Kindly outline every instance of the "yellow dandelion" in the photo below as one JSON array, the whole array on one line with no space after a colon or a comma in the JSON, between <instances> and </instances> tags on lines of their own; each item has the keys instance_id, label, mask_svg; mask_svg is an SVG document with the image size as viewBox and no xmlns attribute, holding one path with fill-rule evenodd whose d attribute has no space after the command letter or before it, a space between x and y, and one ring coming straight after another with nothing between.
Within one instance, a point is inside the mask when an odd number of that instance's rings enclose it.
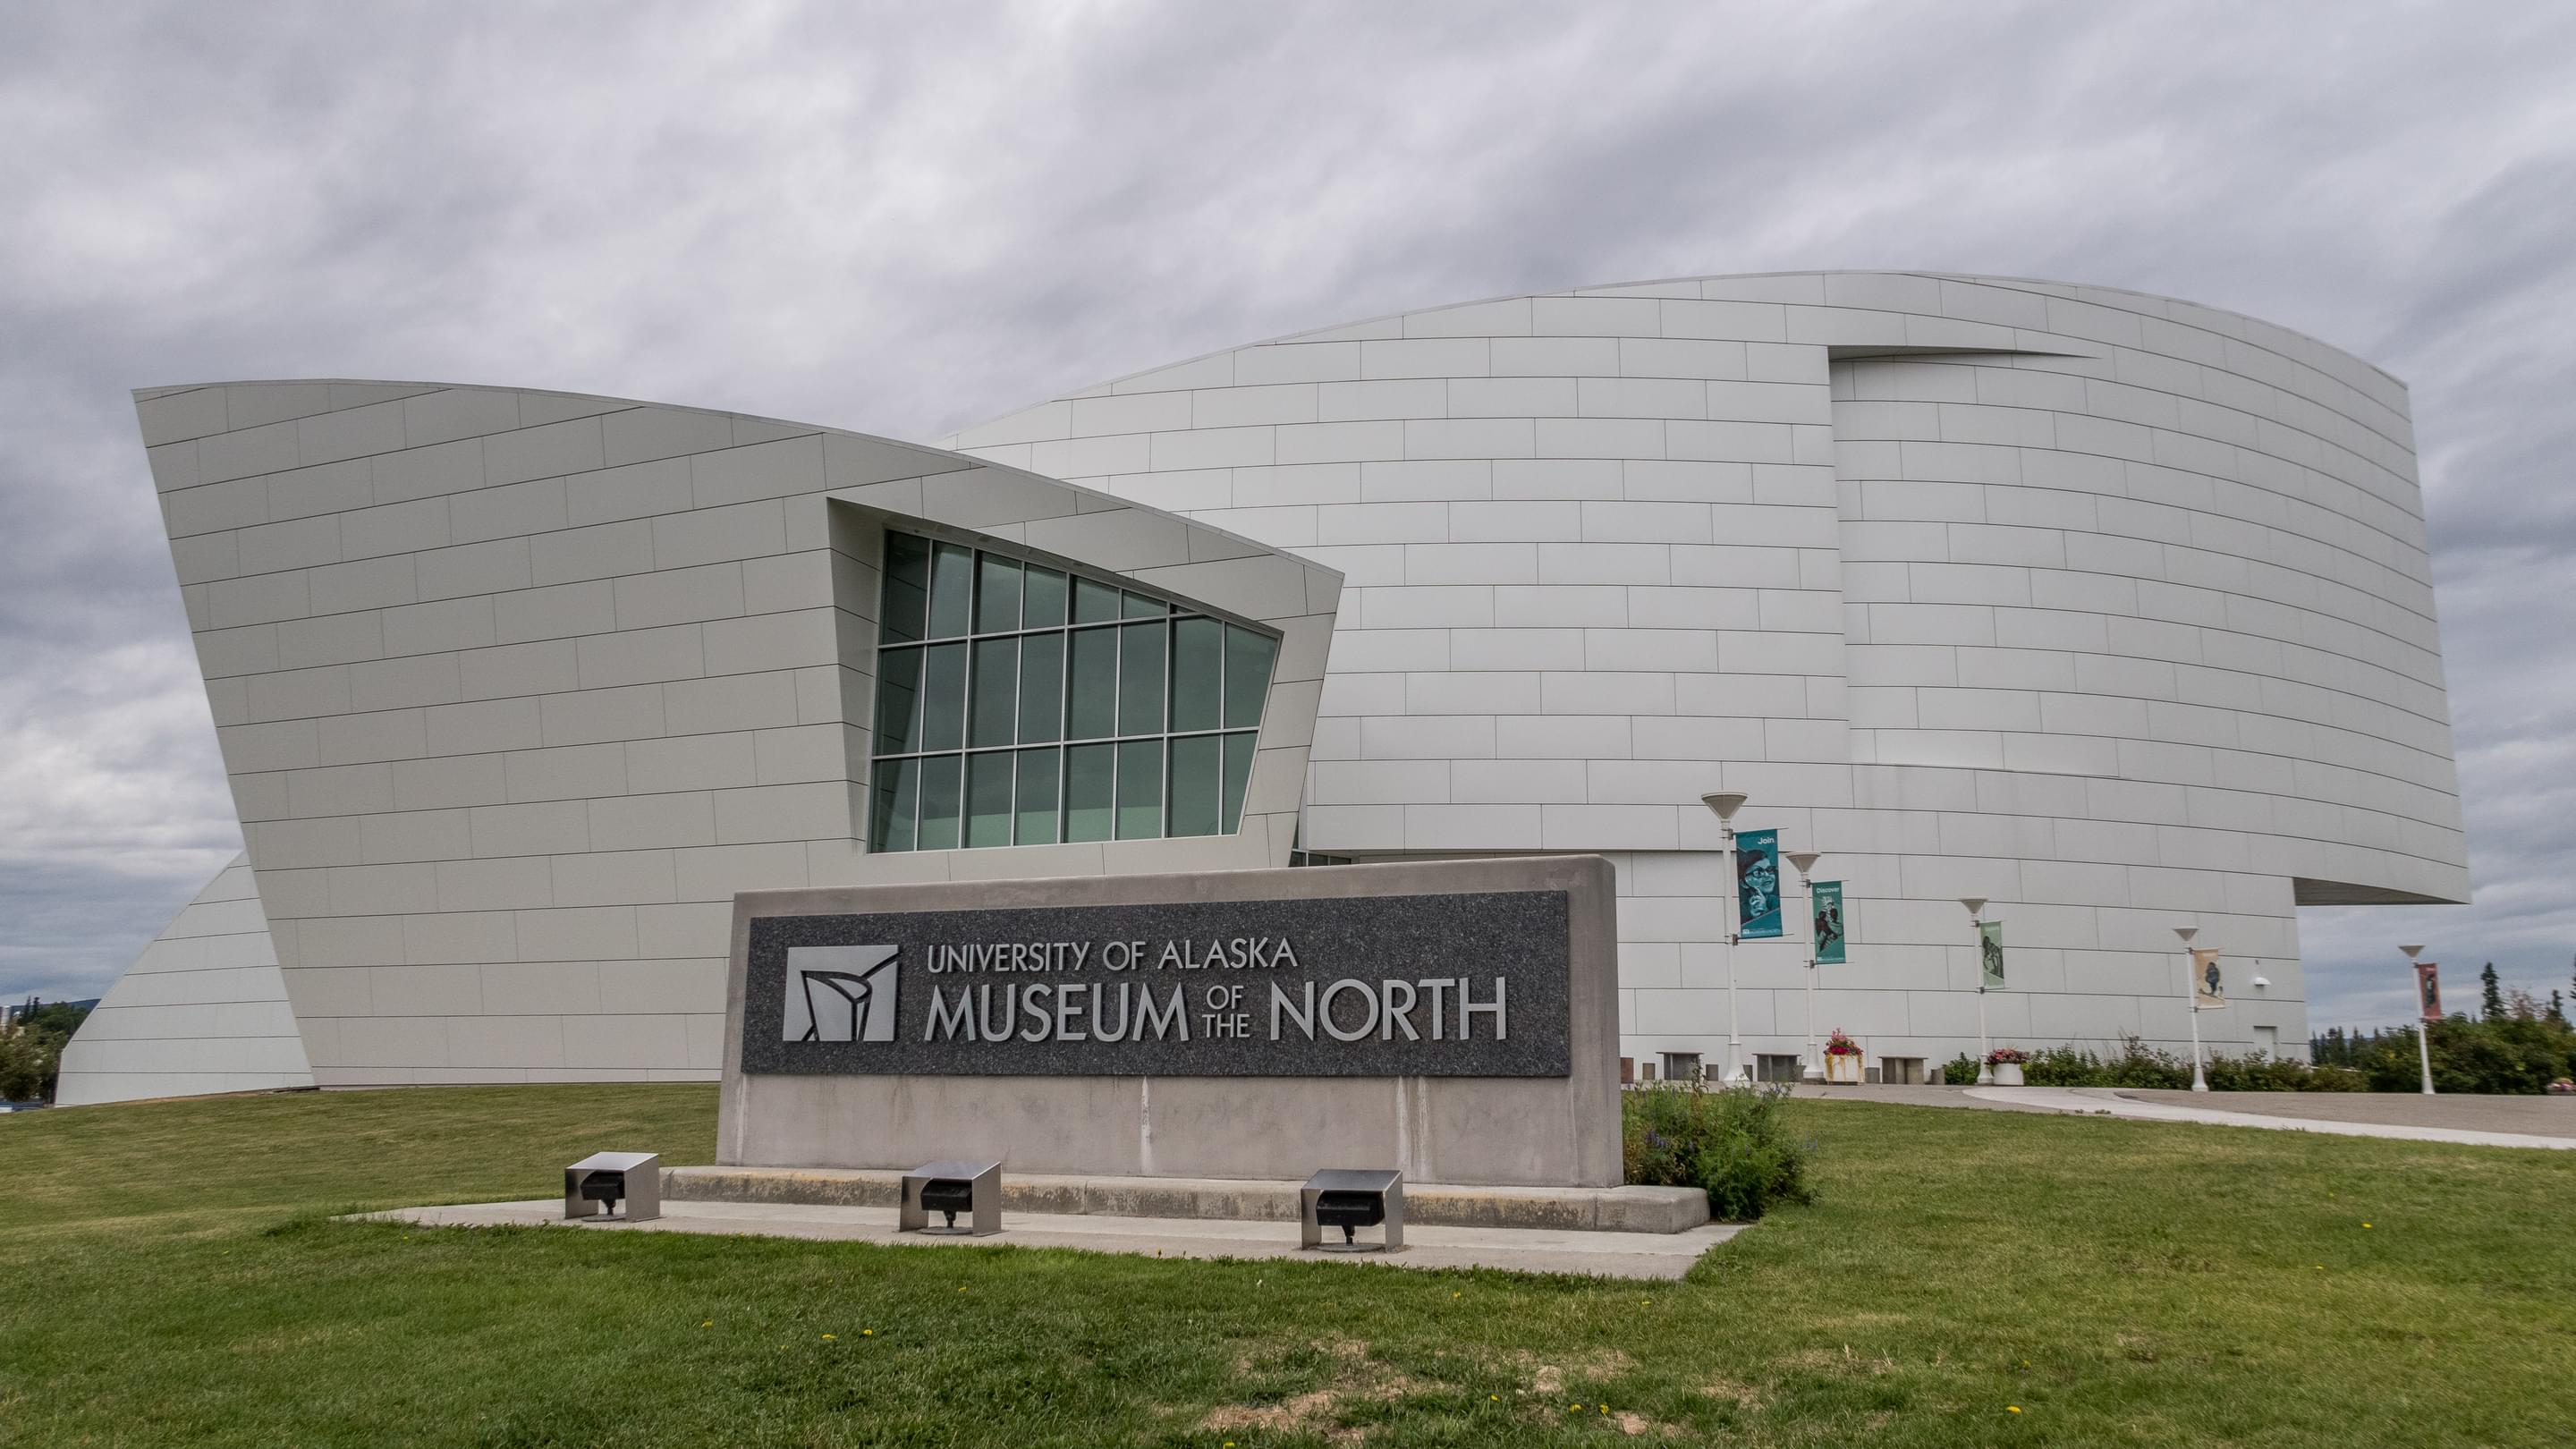
<instances>
[{"instance_id":1,"label":"yellow dandelion","mask_svg":"<svg viewBox=\"0 0 2576 1449\"><path fill-rule=\"evenodd\" d=\"M1489 1401L1499 1401L1499 1395L1489 1394Z\"/></svg>"},{"instance_id":2,"label":"yellow dandelion","mask_svg":"<svg viewBox=\"0 0 2576 1449\"><path fill-rule=\"evenodd\" d=\"M1569 1413L1579 1413L1582 1407L1579 1403L1569 1405Z\"/></svg>"},{"instance_id":3,"label":"yellow dandelion","mask_svg":"<svg viewBox=\"0 0 2576 1449\"><path fill-rule=\"evenodd\" d=\"M2019 1406L2007 1406L2008 1412L2016 1414L2023 1412Z\"/></svg>"},{"instance_id":4,"label":"yellow dandelion","mask_svg":"<svg viewBox=\"0 0 2576 1449\"><path fill-rule=\"evenodd\" d=\"M1462 1292L1453 1292L1453 1300L1458 1299L1463 1297Z\"/></svg>"},{"instance_id":5,"label":"yellow dandelion","mask_svg":"<svg viewBox=\"0 0 2576 1449\"><path fill-rule=\"evenodd\" d=\"M836 1335L831 1333L822 1333L821 1338L826 1341L836 1341Z\"/></svg>"},{"instance_id":6,"label":"yellow dandelion","mask_svg":"<svg viewBox=\"0 0 2576 1449\"><path fill-rule=\"evenodd\" d=\"M863 1329L862 1332L863 1336L872 1336L873 1332L872 1327L868 1329Z\"/></svg>"},{"instance_id":7,"label":"yellow dandelion","mask_svg":"<svg viewBox=\"0 0 2576 1449\"><path fill-rule=\"evenodd\" d=\"M2364 1222L2361 1226L2365 1229L2371 1228L2372 1224L2368 1222Z\"/></svg>"},{"instance_id":8,"label":"yellow dandelion","mask_svg":"<svg viewBox=\"0 0 2576 1449\"><path fill-rule=\"evenodd\" d=\"M1599 1405L1599 1412L1605 1415L1608 1411L1608 1407L1606 1403Z\"/></svg>"},{"instance_id":9,"label":"yellow dandelion","mask_svg":"<svg viewBox=\"0 0 2576 1449\"><path fill-rule=\"evenodd\" d=\"M701 1322L701 1328L707 1328L712 1326L712 1320L707 1320Z\"/></svg>"}]
</instances>

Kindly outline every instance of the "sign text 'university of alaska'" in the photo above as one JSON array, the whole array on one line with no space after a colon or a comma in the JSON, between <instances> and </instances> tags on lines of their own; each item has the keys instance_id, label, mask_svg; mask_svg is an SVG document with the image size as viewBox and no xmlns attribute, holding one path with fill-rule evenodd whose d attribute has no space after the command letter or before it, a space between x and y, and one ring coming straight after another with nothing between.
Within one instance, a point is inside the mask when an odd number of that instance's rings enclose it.
<instances>
[{"instance_id":1,"label":"sign text 'university of alaska'","mask_svg":"<svg viewBox=\"0 0 2576 1449\"><path fill-rule=\"evenodd\" d=\"M767 917L751 919L742 1048L747 1073L1558 1076L1568 1072L1568 902L1562 892L1523 892Z\"/></svg>"}]
</instances>

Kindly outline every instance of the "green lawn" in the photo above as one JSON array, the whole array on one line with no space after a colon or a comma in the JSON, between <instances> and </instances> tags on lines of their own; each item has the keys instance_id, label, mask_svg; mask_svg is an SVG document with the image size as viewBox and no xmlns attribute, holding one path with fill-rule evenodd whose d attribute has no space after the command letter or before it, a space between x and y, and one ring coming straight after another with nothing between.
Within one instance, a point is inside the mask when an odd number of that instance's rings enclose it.
<instances>
[{"instance_id":1,"label":"green lawn","mask_svg":"<svg viewBox=\"0 0 2576 1449\"><path fill-rule=\"evenodd\" d=\"M1647 1285L1315 1265L1182 1263L1007 1249L933 1251L751 1239L329 1223L347 1208L546 1195L561 1163L598 1146L653 1146L678 1163L711 1155L714 1090L702 1087L555 1087L281 1096L0 1116L0 1444L533 1445L1474 1445L1614 1442L1628 1429L1688 1442L1773 1445L2565 1444L2576 1339L2576 1157L2227 1129L1832 1102L1795 1104L1820 1153L1819 1198L1712 1252L1685 1283Z\"/></svg>"}]
</instances>

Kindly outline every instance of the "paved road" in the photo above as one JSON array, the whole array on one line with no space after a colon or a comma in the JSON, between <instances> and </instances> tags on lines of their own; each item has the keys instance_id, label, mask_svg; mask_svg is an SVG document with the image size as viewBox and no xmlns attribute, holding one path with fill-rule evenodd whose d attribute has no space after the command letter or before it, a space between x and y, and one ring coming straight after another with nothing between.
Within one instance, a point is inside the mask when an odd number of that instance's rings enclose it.
<instances>
[{"instance_id":1,"label":"paved road","mask_svg":"<svg viewBox=\"0 0 2576 1449\"><path fill-rule=\"evenodd\" d=\"M2198 1093L2150 1089L1976 1088L1882 1086L1833 1087L1799 1086L1797 1096L1961 1108L2112 1115L2122 1117L2497 1146L2576 1149L2576 1098L2360 1093Z\"/></svg>"},{"instance_id":2,"label":"paved road","mask_svg":"<svg viewBox=\"0 0 2576 1449\"><path fill-rule=\"evenodd\" d=\"M2116 1089L2027 1087L2023 1088L1966 1088L1964 1094L1977 1099L2011 1105L2048 1107L2065 1111L2145 1119L2487 1146L2576 1150L2576 1136L2552 1136L2415 1123L2342 1119L2321 1115L2293 1116L2270 1111L2257 1115L2247 1103L2225 1111L2199 1104L2218 1094L2177 1094L2195 1103L2189 1106L2140 1099L2143 1094ZM2228 1094L2236 1103L2260 1094ZM2304 1100L2306 1094L2278 1094L2287 1100ZM2480 1098L2478 1103L2495 1103L2514 1099Z\"/></svg>"}]
</instances>

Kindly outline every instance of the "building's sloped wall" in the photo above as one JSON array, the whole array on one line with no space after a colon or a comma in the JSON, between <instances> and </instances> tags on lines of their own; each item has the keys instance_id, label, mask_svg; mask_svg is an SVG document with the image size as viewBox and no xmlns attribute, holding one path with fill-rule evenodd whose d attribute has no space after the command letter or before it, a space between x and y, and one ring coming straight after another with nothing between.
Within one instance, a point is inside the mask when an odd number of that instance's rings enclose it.
<instances>
[{"instance_id":1,"label":"building's sloped wall","mask_svg":"<svg viewBox=\"0 0 2576 1449\"><path fill-rule=\"evenodd\" d=\"M56 1100L65 1106L236 1091L307 1087L314 1085L247 859L237 854L141 953L96 1006L65 1050Z\"/></svg>"},{"instance_id":2,"label":"building's sloped wall","mask_svg":"<svg viewBox=\"0 0 2576 1449\"><path fill-rule=\"evenodd\" d=\"M1350 579L1319 722L1304 823L1310 848L1359 854L1563 848L1621 852L1624 993L1631 1050L1705 1050L1727 1030L1718 830L1696 797L1723 784L1755 797L1745 819L1825 850L1854 895L1855 963L1825 977L1817 1022L1866 1036L1874 1054L1948 1053L1975 1034L1974 963L1959 895L1992 896L2013 947L2014 989L1988 1002L1996 1034L2039 1041L2185 1037L2173 925L2191 923L2269 985L2204 1025L2224 1044L2296 1046L2306 1031L2294 932L2296 900L2465 898L2464 859L2404 388L2363 363L2285 330L2176 301L2044 282L1905 274L1807 274L1652 283L1446 307L1219 353L1031 408L951 440L958 448L1180 511L1339 567ZM1748 1051L1794 1051L1805 1031L1800 947L1754 943L1736 951Z\"/></svg>"},{"instance_id":3,"label":"building's sloped wall","mask_svg":"<svg viewBox=\"0 0 2576 1449\"><path fill-rule=\"evenodd\" d=\"M1148 509L952 454L769 420L556 394L379 383L250 383L155 391L137 401L235 799L314 1080L323 1085L488 1081L713 1079L719 1070L731 899L736 891L993 872L1036 875L1286 861L1338 581L1331 572ZM1001 538L1180 594L1280 630L1284 644L1238 837L870 857L864 833L878 554L886 521L907 518Z\"/></svg>"}]
</instances>

